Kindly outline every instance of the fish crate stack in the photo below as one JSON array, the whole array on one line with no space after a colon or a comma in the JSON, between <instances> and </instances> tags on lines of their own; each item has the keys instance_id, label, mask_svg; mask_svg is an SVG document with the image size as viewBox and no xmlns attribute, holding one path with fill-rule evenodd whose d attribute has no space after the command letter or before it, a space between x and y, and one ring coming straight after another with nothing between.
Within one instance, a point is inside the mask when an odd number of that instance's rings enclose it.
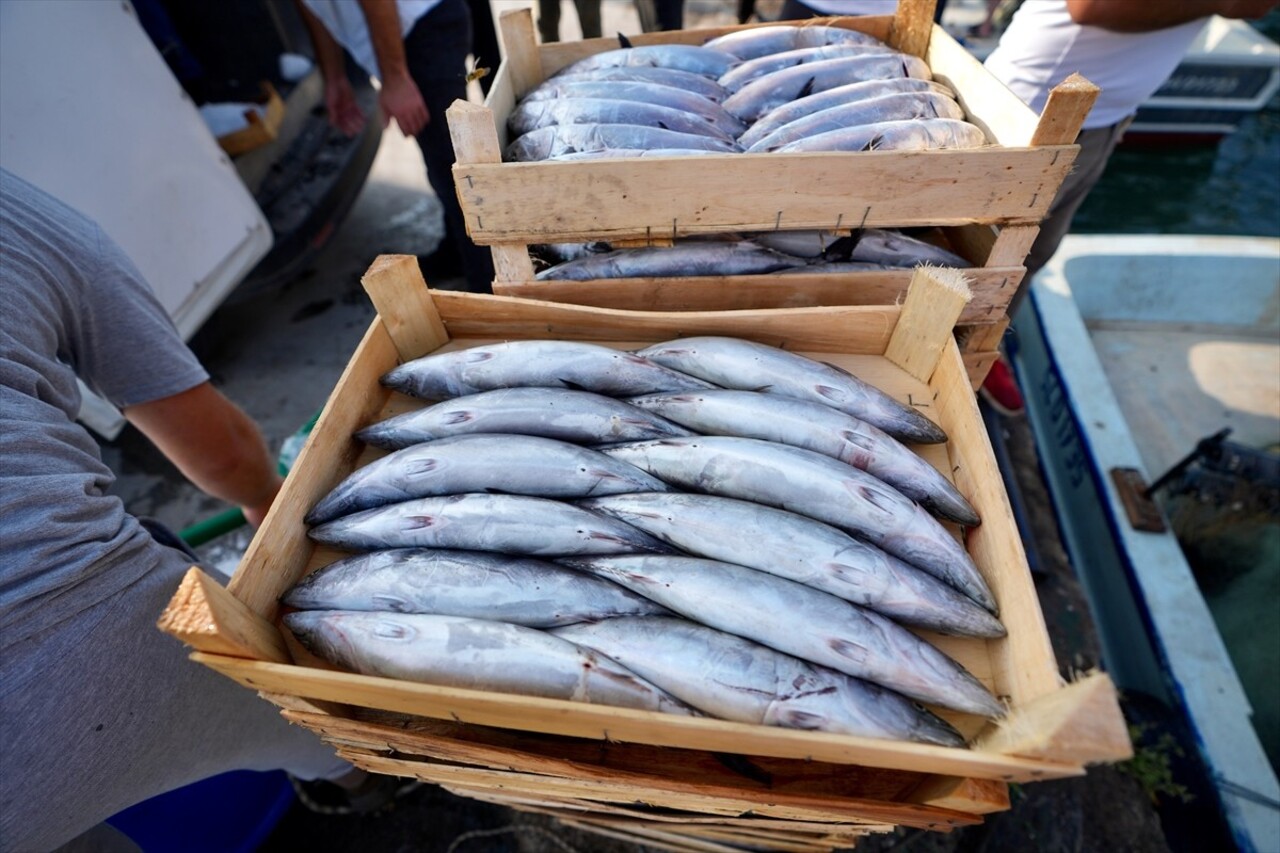
<instances>
[{"instance_id":1,"label":"fish crate stack","mask_svg":"<svg viewBox=\"0 0 1280 853\"><path fill-rule=\"evenodd\" d=\"M751 232L819 230L840 236L865 228L911 229L965 259L974 297L961 316L957 335L975 388L994 360L1010 300L1025 272L1023 262L1052 200L1079 152L1074 140L1097 95L1097 88L1079 76L1063 81L1038 117L932 20L933 0L902 0L895 15L835 18L804 22L859 30L926 61L935 80L951 88L968 121L980 128L990 144L972 149L789 153L738 153L577 161L502 162L509 138L508 119L526 93L572 63L619 46L616 37L538 45L528 9L500 15L504 54L484 105L458 102L447 113L456 153L455 182L470 237L493 250L496 294L619 309L670 311L893 304L903 298L912 270L679 277L636 277L571 281L536 279L530 245L603 241L615 247L662 246L690 236ZM666 43L700 45L711 38L760 25L644 34L630 39L636 47Z\"/></svg>"},{"instance_id":2,"label":"fish crate stack","mask_svg":"<svg viewBox=\"0 0 1280 853\"><path fill-rule=\"evenodd\" d=\"M428 289L412 256L382 256L362 279L378 313L333 391L280 494L226 588L193 566L160 620L160 627L194 648L192 658L278 704L286 718L317 733L345 759L372 772L420 778L460 795L542 814L600 833L670 850L829 850L852 845L860 836L904 826L945 832L1009 807L1007 784L1082 775L1087 764L1125 759L1132 751L1113 685L1102 672L1067 683L1060 677L1019 536L953 332L968 296L949 271L917 270L903 304L738 311L641 312ZM946 434L946 442L918 446L921 455L955 484L982 519L958 540L986 580L1008 634L991 640L917 632L971 672L1008 711L1000 718L937 709L968 743L964 747L884 739L456 687L360 674L333 666L308 652L285 625L281 597L303 578L347 555L308 536L307 513L354 471L386 455L356 437L364 427L429 404L386 388L380 378L408 360L500 342L553 340L590 343L628 351L689 336L729 336L796 352L852 372L933 420Z\"/></svg>"}]
</instances>

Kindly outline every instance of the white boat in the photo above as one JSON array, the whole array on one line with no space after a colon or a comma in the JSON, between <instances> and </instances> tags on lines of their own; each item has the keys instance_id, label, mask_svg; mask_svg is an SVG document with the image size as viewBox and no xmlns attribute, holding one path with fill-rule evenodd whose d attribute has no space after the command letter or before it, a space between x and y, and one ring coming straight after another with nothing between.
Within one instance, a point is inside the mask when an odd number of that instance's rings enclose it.
<instances>
[{"instance_id":1,"label":"white boat","mask_svg":"<svg viewBox=\"0 0 1280 853\"><path fill-rule=\"evenodd\" d=\"M1103 649L1104 665L1123 693L1146 694L1183 721L1212 798L1237 848L1249 851L1280 851L1280 786L1254 722L1267 718L1274 725L1278 707L1253 707L1250 694L1274 698L1276 675L1280 673L1280 641L1275 641L1277 603L1272 596L1249 598L1243 585L1237 591L1272 633L1241 634L1202 590L1172 529L1152 533L1135 526L1127 506L1141 506L1142 486L1174 467L1205 437L1231 426L1233 441L1275 454L1280 432L1280 240L1254 237L1149 236L1067 236L1051 263L1041 271L1015 321L1017 345L1012 357L1026 398L1028 414L1067 549L1089 599ZM1262 653L1264 664L1253 681L1241 681L1240 653ZM1249 569L1275 588L1280 558Z\"/></svg>"}]
</instances>

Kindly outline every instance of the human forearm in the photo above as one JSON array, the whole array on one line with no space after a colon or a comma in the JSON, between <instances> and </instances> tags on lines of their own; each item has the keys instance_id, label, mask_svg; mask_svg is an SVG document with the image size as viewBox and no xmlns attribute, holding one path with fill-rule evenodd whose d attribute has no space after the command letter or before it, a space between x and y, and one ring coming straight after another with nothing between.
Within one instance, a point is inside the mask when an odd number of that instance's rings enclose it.
<instances>
[{"instance_id":1,"label":"human forearm","mask_svg":"<svg viewBox=\"0 0 1280 853\"><path fill-rule=\"evenodd\" d=\"M310 11L301 0L293 0L311 40L316 59L326 83L345 79L345 61L342 48L325 27Z\"/></svg>"},{"instance_id":2,"label":"human forearm","mask_svg":"<svg viewBox=\"0 0 1280 853\"><path fill-rule=\"evenodd\" d=\"M241 507L251 524L259 525L282 483L275 464L255 423L238 407L206 382L182 393L124 409L124 414L192 483L206 493Z\"/></svg>"},{"instance_id":3,"label":"human forearm","mask_svg":"<svg viewBox=\"0 0 1280 853\"><path fill-rule=\"evenodd\" d=\"M1165 0L1067 0L1068 9L1073 21L1077 24L1095 26L1118 32L1146 32L1179 25L1215 14L1230 18L1259 18L1276 6L1280 0L1179 0L1172 2Z\"/></svg>"},{"instance_id":4,"label":"human forearm","mask_svg":"<svg viewBox=\"0 0 1280 853\"><path fill-rule=\"evenodd\" d=\"M379 65L380 77L384 82L389 78L407 78L409 75L397 3L386 0L359 0L368 27L373 48Z\"/></svg>"}]
</instances>

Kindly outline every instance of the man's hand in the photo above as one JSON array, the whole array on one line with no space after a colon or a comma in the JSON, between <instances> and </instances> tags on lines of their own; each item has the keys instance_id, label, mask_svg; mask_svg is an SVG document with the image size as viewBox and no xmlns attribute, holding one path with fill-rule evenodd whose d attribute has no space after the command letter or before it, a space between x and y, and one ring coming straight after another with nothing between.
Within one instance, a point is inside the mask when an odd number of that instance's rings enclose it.
<instances>
[{"instance_id":1,"label":"man's hand","mask_svg":"<svg viewBox=\"0 0 1280 853\"><path fill-rule=\"evenodd\" d=\"M379 101L382 110L384 127L394 118L402 133L408 136L415 136L428 124L431 118L419 89L407 73L387 75L381 82Z\"/></svg>"},{"instance_id":2,"label":"man's hand","mask_svg":"<svg viewBox=\"0 0 1280 853\"><path fill-rule=\"evenodd\" d=\"M335 128L348 137L353 137L364 128L366 118L357 101L352 86L344 76L325 82L325 97L329 123Z\"/></svg>"}]
</instances>

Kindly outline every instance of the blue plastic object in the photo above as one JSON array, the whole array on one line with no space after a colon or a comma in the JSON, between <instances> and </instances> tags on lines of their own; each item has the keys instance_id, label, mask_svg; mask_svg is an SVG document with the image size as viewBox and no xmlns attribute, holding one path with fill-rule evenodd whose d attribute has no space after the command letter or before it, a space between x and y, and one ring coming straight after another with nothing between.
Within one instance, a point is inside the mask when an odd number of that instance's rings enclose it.
<instances>
[{"instance_id":1,"label":"blue plastic object","mask_svg":"<svg viewBox=\"0 0 1280 853\"><path fill-rule=\"evenodd\" d=\"M265 840L293 803L296 795L284 771L234 771L206 779L147 800L113 816L106 822L125 834L147 853L253 853Z\"/></svg>"}]
</instances>

